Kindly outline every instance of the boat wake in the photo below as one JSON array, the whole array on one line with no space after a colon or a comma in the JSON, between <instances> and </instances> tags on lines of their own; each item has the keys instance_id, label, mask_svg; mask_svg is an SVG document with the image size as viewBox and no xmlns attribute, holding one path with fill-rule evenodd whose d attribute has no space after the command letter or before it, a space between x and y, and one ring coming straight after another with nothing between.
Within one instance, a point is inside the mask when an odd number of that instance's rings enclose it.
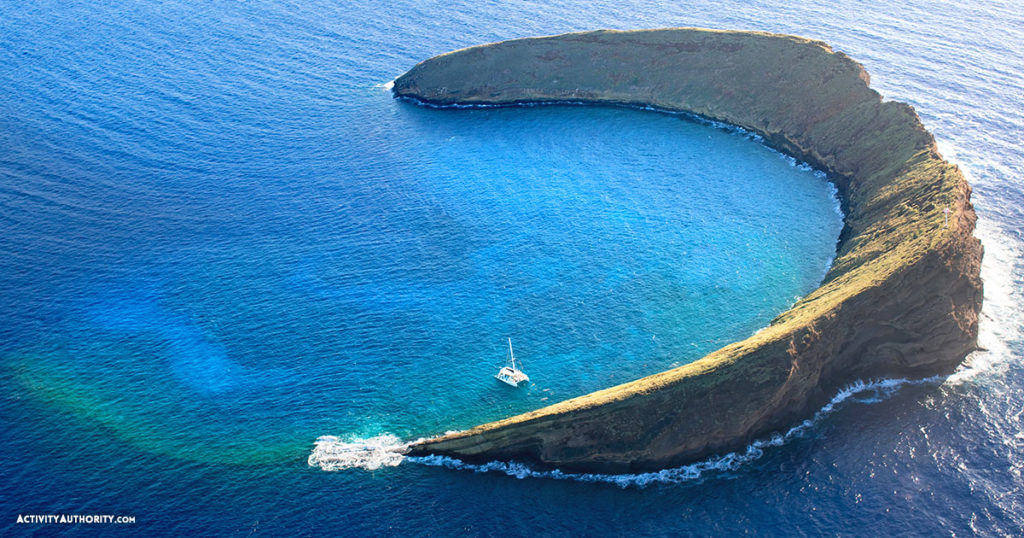
<instances>
[{"instance_id":1,"label":"boat wake","mask_svg":"<svg viewBox=\"0 0 1024 538\"><path fill-rule=\"evenodd\" d=\"M483 464L471 464L452 457L435 455L421 456L403 456L412 442L403 442L395 435L385 434L371 438L345 441L333 436L320 436L308 460L308 465L330 471L357 468L370 470L398 466L401 462L477 472L498 472L517 478L544 478L594 483L608 483L624 487L643 487L653 484L675 484L699 480L710 474L735 471L746 465L763 457L766 449L783 446L790 441L801 437L845 403L875 403L887 399L904 386L942 383L946 378L942 376L921 379L886 379L870 381L857 381L845 387L811 417L786 431L752 443L743 450L709 458L695 463L654 472L632 474L572 473L559 470L539 470L522 463L496 461Z\"/></svg>"}]
</instances>

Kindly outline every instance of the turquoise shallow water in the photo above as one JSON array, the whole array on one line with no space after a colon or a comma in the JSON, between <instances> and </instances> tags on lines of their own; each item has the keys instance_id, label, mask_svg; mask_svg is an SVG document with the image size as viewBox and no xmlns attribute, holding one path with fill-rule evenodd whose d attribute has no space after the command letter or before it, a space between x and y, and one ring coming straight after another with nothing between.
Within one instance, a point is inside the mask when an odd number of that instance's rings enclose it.
<instances>
[{"instance_id":1,"label":"turquoise shallow water","mask_svg":"<svg viewBox=\"0 0 1024 538\"><path fill-rule=\"evenodd\" d=\"M136 515L137 523L121 532L156 534L622 534L842 532L870 522L882 532L951 531L1007 532L1020 527L1019 372L1010 357L1020 357L1020 190L1006 180L1022 167L1013 143L1024 122L1013 102L1022 68L990 45L968 47L977 31L933 37L942 17L922 8L914 19L852 24L845 12L788 10L759 4L675 12L662 6L596 6L584 15L570 5L397 5L264 2L206 3L0 5L0 77L6 89L0 136L0 375L3 379L0 524L6 533L36 530L15 524L17 513L103 513ZM668 473L620 481L626 488L504 467L487 474L418 464L328 472L306 463L320 435L356 442L388 434L390 444L510 415L678 365L754 332L819 282L841 227L833 193L825 180L740 133L669 115L626 109L566 107L438 111L392 100L383 84L430 54L497 39L599 27L650 27L680 24L767 29L824 38L866 63L883 93L915 103L943 147L973 175L987 253L986 346L995 350L956 378L909 386L887 383L856 388L812 424L743 454ZM1020 44L1020 18L995 4L965 9L962 19ZM504 359L505 337L511 337L534 383L515 392L490 378ZM498 504L520 515L511 522L492 511ZM46 529L74 533L97 529L71 526Z\"/></svg>"}]
</instances>

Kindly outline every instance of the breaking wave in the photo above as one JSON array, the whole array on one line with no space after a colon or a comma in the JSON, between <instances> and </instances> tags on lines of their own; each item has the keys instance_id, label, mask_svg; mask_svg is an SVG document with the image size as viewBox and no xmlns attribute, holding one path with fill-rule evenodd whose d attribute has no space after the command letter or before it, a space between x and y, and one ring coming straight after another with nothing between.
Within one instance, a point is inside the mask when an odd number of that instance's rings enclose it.
<instances>
[{"instance_id":1,"label":"breaking wave","mask_svg":"<svg viewBox=\"0 0 1024 538\"><path fill-rule=\"evenodd\" d=\"M385 467L397 466L404 458L403 454L411 443L401 441L397 436L390 434L384 434L368 439L354 439L345 441L335 436L322 436L315 442L313 450L306 461L310 467L319 467L326 471L335 471L353 468L359 468L367 470L375 470Z\"/></svg>"},{"instance_id":2,"label":"breaking wave","mask_svg":"<svg viewBox=\"0 0 1024 538\"><path fill-rule=\"evenodd\" d=\"M403 442L395 435L385 434L367 439L356 439L345 441L333 436L320 436L307 464L328 471L356 468L370 470L396 466L403 462L477 472L498 472L517 478L545 478L594 483L608 483L624 487L642 487L653 484L673 484L699 480L708 473L736 471L744 465L762 458L768 448L783 446L792 439L800 437L834 412L842 403L875 403L887 399L904 386L940 383L947 378L941 376L913 380L900 378L855 382L843 388L825 405L810 418L782 433L776 433L768 438L755 441L742 450L712 457L696 463L654 472L630 474L571 473L558 470L539 470L522 463L495 461L483 464L471 464L452 457L435 455L421 456L403 456L412 442Z\"/></svg>"},{"instance_id":3,"label":"breaking wave","mask_svg":"<svg viewBox=\"0 0 1024 538\"><path fill-rule=\"evenodd\" d=\"M791 428L783 434L775 434L766 439L754 441L743 450L709 458L695 463L654 472L629 474L571 473L558 470L536 470L524 464L515 462L491 462L484 464L470 464L454 458L436 455L406 458L408 462L478 472L499 472L518 478L533 477L596 483L608 483L624 487L643 487L653 484L674 484L699 480L708 473L736 471L744 465L760 459L768 448L781 446L793 439L801 436L833 412L844 402L873 403L887 399L904 385L917 385L941 382L945 378L938 376L916 380L901 379L887 379L871 381L857 381L839 391L837 395L810 418Z\"/></svg>"}]
</instances>

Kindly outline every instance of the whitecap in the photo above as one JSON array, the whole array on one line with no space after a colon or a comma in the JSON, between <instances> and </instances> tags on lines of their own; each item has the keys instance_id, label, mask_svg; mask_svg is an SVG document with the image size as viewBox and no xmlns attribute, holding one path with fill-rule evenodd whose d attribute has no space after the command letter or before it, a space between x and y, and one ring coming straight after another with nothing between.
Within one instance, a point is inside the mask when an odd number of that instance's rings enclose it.
<instances>
[{"instance_id":1,"label":"whitecap","mask_svg":"<svg viewBox=\"0 0 1024 538\"><path fill-rule=\"evenodd\" d=\"M518 462L503 462L495 461L482 464L470 464L452 457L434 455L405 458L411 463L477 472L498 472L517 478L544 478L595 483L608 483L623 487L643 487L653 484L676 484L698 480L710 473L732 472L763 457L766 449L782 446L794 439L802 436L838 408L844 402L874 403L889 398L902 386L936 383L943 381L942 375L914 380L900 378L865 381L859 380L843 388L811 418L805 420L783 433L776 433L766 438L754 441L743 450L715 456L695 463L654 472L630 474L572 473L557 470L538 470Z\"/></svg>"},{"instance_id":2,"label":"whitecap","mask_svg":"<svg viewBox=\"0 0 1024 538\"><path fill-rule=\"evenodd\" d=\"M326 471L335 471L353 468L359 468L367 470L375 470L385 467L394 467L402 462L409 443L402 442L397 436L390 434L384 434L366 439L351 439L346 441L336 436L320 436L314 444L314 448L307 460L308 465L312 467L319 467Z\"/></svg>"},{"instance_id":3,"label":"whitecap","mask_svg":"<svg viewBox=\"0 0 1024 538\"><path fill-rule=\"evenodd\" d=\"M699 480L709 474L735 471L763 457L766 449L783 446L793 439L799 438L837 410L842 403L876 403L889 398L903 386L939 383L945 378L937 376L913 380L901 378L864 381L859 380L843 388L810 418L803 421L783 433L775 433L765 438L754 441L742 450L714 456L695 463L653 472L630 474L574 473L558 470L540 470L520 462L493 461L481 464L468 463L458 459L442 455L404 456L410 445L420 441L404 442L392 434L384 434L367 439L355 439L344 441L334 436L323 436L318 439L308 459L308 465L328 471L356 468L371 470L399 465L403 462L479 473L496 472L520 479L531 478L543 478L593 483L607 483L623 487L643 487L653 484L675 484Z\"/></svg>"}]
</instances>

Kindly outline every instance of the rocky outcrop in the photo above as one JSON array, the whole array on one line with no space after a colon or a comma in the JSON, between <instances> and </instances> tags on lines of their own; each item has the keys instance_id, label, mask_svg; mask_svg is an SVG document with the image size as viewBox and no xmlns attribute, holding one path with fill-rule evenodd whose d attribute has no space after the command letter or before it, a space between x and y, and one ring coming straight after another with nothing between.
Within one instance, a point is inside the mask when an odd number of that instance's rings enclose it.
<instances>
[{"instance_id":1,"label":"rocky outcrop","mask_svg":"<svg viewBox=\"0 0 1024 538\"><path fill-rule=\"evenodd\" d=\"M924 376L952 371L976 345L982 286L979 275L982 247L972 235L975 223L969 187L957 167L944 161L910 105L885 101L868 86L869 77L859 64L820 41L761 33L670 29L632 32L601 31L508 41L460 50L424 61L394 82L394 95L437 105L511 105L540 101L649 106L687 112L733 124L761 134L769 145L827 171L840 190L846 218L834 264L822 284L754 336L722 348L694 363L507 419L413 444L411 454L443 454L472 461L517 459L570 470L629 472L653 470L736 449L805 418L840 386L857 379L896 376Z\"/></svg>"}]
</instances>

